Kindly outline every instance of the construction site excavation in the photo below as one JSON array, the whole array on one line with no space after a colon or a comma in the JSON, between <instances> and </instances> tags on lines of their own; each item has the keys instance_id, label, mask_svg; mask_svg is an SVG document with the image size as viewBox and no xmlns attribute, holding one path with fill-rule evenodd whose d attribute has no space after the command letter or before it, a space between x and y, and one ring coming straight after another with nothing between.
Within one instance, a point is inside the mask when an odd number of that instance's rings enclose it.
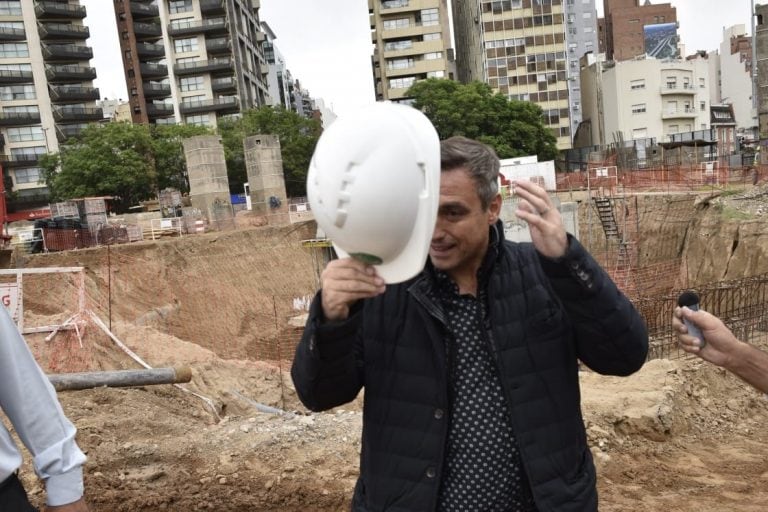
<instances>
[{"instance_id":1,"label":"construction site excavation","mask_svg":"<svg viewBox=\"0 0 768 512\"><path fill-rule=\"evenodd\" d=\"M12 256L11 269L2 271L2 283L19 283L23 290L17 321L39 364L50 374L169 369L168 383L139 383L128 387L97 386L58 391L64 410L78 429L77 441L89 458L84 468L86 497L93 511L348 511L358 471L363 396L346 406L322 413L310 413L299 403L288 371L322 268L330 255L329 242L319 239L311 212L282 200L279 208L240 212L218 228L133 242L31 254L18 245ZM763 512L768 504L768 460L763 449L768 443L768 399L732 375L679 350L671 329L672 310L680 290L693 289L699 294L703 308L723 318L741 340L768 348L768 229L763 169L711 173L696 167L666 173L622 172L603 164L580 173L559 174L551 194L570 227L642 313L652 338L649 359L638 373L627 378L602 377L587 370L580 372L584 418L597 469L601 511ZM20 476L35 506L44 506L45 492L32 471L28 452ZM521 225L508 211L514 211L514 197L506 197L502 219L511 234ZM265 205L275 193L262 196Z\"/></svg>"}]
</instances>

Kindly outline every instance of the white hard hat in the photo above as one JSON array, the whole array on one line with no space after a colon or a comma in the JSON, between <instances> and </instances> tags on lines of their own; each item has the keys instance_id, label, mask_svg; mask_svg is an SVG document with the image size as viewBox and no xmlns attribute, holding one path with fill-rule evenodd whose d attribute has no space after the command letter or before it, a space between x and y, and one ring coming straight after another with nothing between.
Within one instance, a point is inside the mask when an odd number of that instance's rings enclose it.
<instances>
[{"instance_id":1,"label":"white hard hat","mask_svg":"<svg viewBox=\"0 0 768 512\"><path fill-rule=\"evenodd\" d=\"M388 283L402 282L418 274L425 265L436 220L439 197L440 162L440 145L438 135L431 123L421 112L411 107L381 101L337 119L319 138L306 178L308 199L318 225L326 234L341 257L351 256L374 265L382 278Z\"/></svg>"}]
</instances>

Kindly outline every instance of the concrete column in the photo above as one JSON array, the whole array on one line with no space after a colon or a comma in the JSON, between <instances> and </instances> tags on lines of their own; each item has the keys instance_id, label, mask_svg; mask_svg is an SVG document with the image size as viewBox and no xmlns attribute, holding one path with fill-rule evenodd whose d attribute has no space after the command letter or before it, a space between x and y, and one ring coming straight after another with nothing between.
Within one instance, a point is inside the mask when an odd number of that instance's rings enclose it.
<instances>
[{"instance_id":1,"label":"concrete column","mask_svg":"<svg viewBox=\"0 0 768 512\"><path fill-rule=\"evenodd\" d=\"M211 226L216 229L234 226L234 218L230 194L223 146L219 136L206 136L192 137L184 140L183 144L190 187L190 199L192 207L199 209L208 220Z\"/></svg>"},{"instance_id":2,"label":"concrete column","mask_svg":"<svg viewBox=\"0 0 768 512\"><path fill-rule=\"evenodd\" d=\"M244 143L244 151L252 208L255 215L266 217L269 225L286 225L290 223L288 201L285 186L280 144L278 137L274 135L256 135L245 138Z\"/></svg>"}]
</instances>

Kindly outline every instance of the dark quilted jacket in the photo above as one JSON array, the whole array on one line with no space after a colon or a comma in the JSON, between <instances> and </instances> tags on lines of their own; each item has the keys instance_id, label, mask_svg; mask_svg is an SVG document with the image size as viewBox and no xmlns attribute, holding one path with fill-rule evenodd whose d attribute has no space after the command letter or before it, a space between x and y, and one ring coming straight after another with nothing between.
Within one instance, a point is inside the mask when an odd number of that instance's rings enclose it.
<instances>
[{"instance_id":1,"label":"dark quilted jacket","mask_svg":"<svg viewBox=\"0 0 768 512\"><path fill-rule=\"evenodd\" d=\"M488 315L486 326L495 359L498 363L524 465L540 512L588 512L597 510L596 476L581 414L577 359L601 374L628 375L638 370L646 359L648 344L647 331L641 316L575 238L570 238L567 255L558 263L539 256L532 245L503 242L488 282ZM388 287L383 295L357 304L347 322L323 324L319 293L312 305L307 325L296 352L292 375L300 399L311 410L320 411L348 403L365 387L360 475L353 498L353 511L425 512L436 508L450 414L447 377L448 361L444 341L445 323L439 306L428 299L431 282L429 271L407 282Z\"/></svg>"}]
</instances>

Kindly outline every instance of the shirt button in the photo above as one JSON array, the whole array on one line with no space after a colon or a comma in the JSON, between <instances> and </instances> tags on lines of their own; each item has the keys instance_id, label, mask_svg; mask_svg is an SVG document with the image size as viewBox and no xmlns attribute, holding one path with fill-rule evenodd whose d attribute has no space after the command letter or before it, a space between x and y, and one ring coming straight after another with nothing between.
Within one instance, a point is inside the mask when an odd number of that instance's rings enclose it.
<instances>
[{"instance_id":1,"label":"shirt button","mask_svg":"<svg viewBox=\"0 0 768 512\"><path fill-rule=\"evenodd\" d=\"M434 418L440 420L438 419L442 419L444 415L444 411L442 409L438 408L434 410Z\"/></svg>"},{"instance_id":2,"label":"shirt button","mask_svg":"<svg viewBox=\"0 0 768 512\"><path fill-rule=\"evenodd\" d=\"M433 479L436 475L436 472L434 467L429 467L428 469L427 467L426 474L427 478Z\"/></svg>"}]
</instances>

